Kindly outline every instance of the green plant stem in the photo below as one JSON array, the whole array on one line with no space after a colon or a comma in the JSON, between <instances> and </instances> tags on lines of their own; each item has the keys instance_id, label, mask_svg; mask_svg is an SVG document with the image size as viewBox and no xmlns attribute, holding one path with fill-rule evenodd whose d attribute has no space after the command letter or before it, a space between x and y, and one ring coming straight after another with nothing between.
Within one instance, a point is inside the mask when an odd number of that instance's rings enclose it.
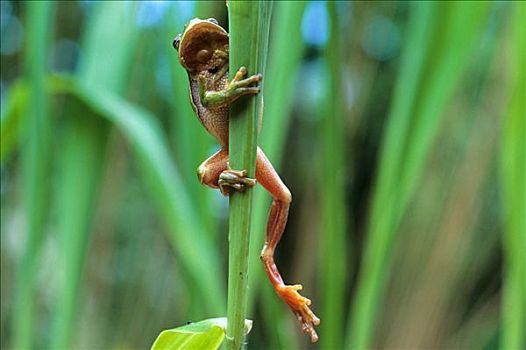
<instances>
[{"instance_id":1,"label":"green plant stem","mask_svg":"<svg viewBox=\"0 0 526 350\"><path fill-rule=\"evenodd\" d=\"M512 47L515 53L510 55L513 59L511 64L510 75L512 92L508 114L504 121L503 130L501 162L500 166L502 190L502 201L504 209L504 231L502 239L503 244L504 262L502 304L502 326L501 349L523 349L526 344L526 339L524 332L526 325L526 262L524 255L526 251L526 124L526 101L525 97L526 85L526 41L524 35L523 23L526 18L526 6L522 3L516 3L514 9L512 24Z\"/></svg>"},{"instance_id":2,"label":"green plant stem","mask_svg":"<svg viewBox=\"0 0 526 350\"><path fill-rule=\"evenodd\" d=\"M26 220L26 242L23 258L18 270L14 316L14 340L11 348L18 349L32 348L33 330L33 313L35 281L38 267L38 260L44 234L47 209L46 199L48 192L48 161L50 154L50 127L48 111L49 103L47 94L45 90L45 76L49 39L53 14L54 4L46 1L26 3L27 43L24 68L27 78L30 83L29 94L29 101L27 109L27 132L22 153L24 180L24 200Z\"/></svg>"},{"instance_id":3,"label":"green plant stem","mask_svg":"<svg viewBox=\"0 0 526 350\"><path fill-rule=\"evenodd\" d=\"M241 349L244 342L244 322L246 317L248 282L248 269L252 196L252 189L242 193L233 193L230 197L229 263L227 315L228 320L227 327L226 349L236 350ZM245 65L250 75L259 72L264 73L267 49L272 2L255 1L253 2L230 2L228 10L229 14L230 42L230 80L240 67ZM255 97L241 99L231 107L230 116L229 162L232 169L246 169L249 177L254 177L259 113L262 102L262 93Z\"/></svg>"},{"instance_id":4,"label":"green plant stem","mask_svg":"<svg viewBox=\"0 0 526 350\"><path fill-rule=\"evenodd\" d=\"M331 23L330 37L325 52L329 75L329 83L324 105L322 128L322 166L323 174L320 174L320 187L324 189L322 193L322 225L319 230L324 234L320 242L322 259L319 263L322 267L322 302L323 326L320 330L320 344L322 349L341 349L343 345L343 323L342 302L344 298L344 293L346 273L345 232L345 218L346 214L344 185L345 146L344 139L345 135L343 103L342 72L339 23L337 10L335 2L328 2L327 5Z\"/></svg>"}]
</instances>

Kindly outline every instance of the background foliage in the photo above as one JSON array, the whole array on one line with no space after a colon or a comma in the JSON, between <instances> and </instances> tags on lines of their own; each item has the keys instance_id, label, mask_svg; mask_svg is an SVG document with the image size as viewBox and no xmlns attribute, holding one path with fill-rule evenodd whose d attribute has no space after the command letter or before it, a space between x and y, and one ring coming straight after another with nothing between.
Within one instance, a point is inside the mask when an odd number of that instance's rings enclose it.
<instances>
[{"instance_id":1,"label":"background foliage","mask_svg":"<svg viewBox=\"0 0 526 350\"><path fill-rule=\"evenodd\" d=\"M519 3L425 2L279 2L274 4L265 80L265 116L259 142L290 188L294 199L286 232L276 255L286 282L302 282L321 321L320 348L520 348L525 346L526 284L526 144L526 39L522 26L526 21L526 5ZM1 2L1 348L144 348L150 346L160 331L189 321L226 315L227 199L197 184L195 168L218 147L194 116L188 101L186 76L170 43L188 19L214 17L227 26L224 2ZM293 316L275 296L258 261L270 196L259 188L255 193L253 233L251 237L249 315L255 321L247 342L254 348L309 348L308 339L300 333Z\"/></svg>"}]
</instances>

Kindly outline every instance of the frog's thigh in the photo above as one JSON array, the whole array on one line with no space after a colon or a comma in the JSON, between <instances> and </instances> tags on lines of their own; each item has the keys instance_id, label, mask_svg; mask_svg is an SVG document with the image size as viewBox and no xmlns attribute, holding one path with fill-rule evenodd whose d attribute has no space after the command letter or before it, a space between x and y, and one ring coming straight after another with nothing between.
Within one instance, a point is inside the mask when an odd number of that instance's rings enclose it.
<instances>
[{"instance_id":1,"label":"frog's thigh","mask_svg":"<svg viewBox=\"0 0 526 350\"><path fill-rule=\"evenodd\" d=\"M198 167L197 172L198 178L201 183L212 188L218 188L218 182L219 176L223 171L227 169L228 159L228 152L222 149L207 159Z\"/></svg>"},{"instance_id":2,"label":"frog's thigh","mask_svg":"<svg viewBox=\"0 0 526 350\"><path fill-rule=\"evenodd\" d=\"M271 194L275 201L284 203L288 206L292 199L291 194L289 190L283 182L266 156L262 150L258 146L257 150L256 169L256 178L259 183Z\"/></svg>"}]
</instances>

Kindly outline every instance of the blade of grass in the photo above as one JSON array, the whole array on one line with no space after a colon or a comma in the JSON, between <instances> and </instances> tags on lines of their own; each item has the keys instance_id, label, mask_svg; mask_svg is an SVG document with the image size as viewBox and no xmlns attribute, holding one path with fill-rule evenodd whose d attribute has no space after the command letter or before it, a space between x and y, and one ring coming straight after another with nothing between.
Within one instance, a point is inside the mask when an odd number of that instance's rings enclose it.
<instances>
[{"instance_id":1,"label":"blade of grass","mask_svg":"<svg viewBox=\"0 0 526 350\"><path fill-rule=\"evenodd\" d=\"M366 348L372 346L371 340L376 319L390 265L391 248L396 238L397 228L421 174L424 162L441 120L442 111L462 72L488 8L486 3L475 6L460 2L450 3L416 3L408 30L409 34L394 98L387 125L369 225L369 231L355 299L351 313L351 321L347 344L352 348Z\"/></svg>"},{"instance_id":2,"label":"blade of grass","mask_svg":"<svg viewBox=\"0 0 526 350\"><path fill-rule=\"evenodd\" d=\"M340 44L340 30L336 6L335 2L327 2L328 10L331 22L329 42L325 50L326 62L328 69L330 83L324 106L322 126L322 168L325 172L320 176L322 192L322 224L320 230L323 234L320 244L322 253L320 264L322 268L322 302L321 313L323 317L323 326L320 330L320 346L325 349L339 349L343 348L344 316L342 309L346 276L345 227L345 193L344 168L345 160L343 95Z\"/></svg>"},{"instance_id":3,"label":"blade of grass","mask_svg":"<svg viewBox=\"0 0 526 350\"><path fill-rule=\"evenodd\" d=\"M107 123L86 111L83 107L74 101L69 101L69 117L65 122L67 126L64 138L60 141L59 169L57 179L57 191L56 195L58 218L56 230L58 237L59 250L61 254L57 271L59 278L57 302L54 314L51 349L63 349L71 347L71 340L75 326L75 317L81 289L82 272L89 241L90 226L104 162L104 156L106 149L107 137L109 128Z\"/></svg>"},{"instance_id":4,"label":"blade of grass","mask_svg":"<svg viewBox=\"0 0 526 350\"><path fill-rule=\"evenodd\" d=\"M93 214L93 208L100 183L100 177L104 159L104 155L107 151L106 142L108 127L82 106L75 106L67 117L67 127L70 132L65 137L64 144L57 152L61 167L59 178L61 182L57 187L56 199L59 212L57 228L61 253L60 260L62 272L58 284L57 299L53 316L52 348L59 349L70 347L73 336L75 316L79 300L80 285L90 234L90 226ZM137 3L100 2L95 4L94 12L88 23L83 41L84 54L79 69L78 77L85 84L104 91L123 93L126 86L127 72L132 52L135 47L138 29L135 23ZM119 33L117 38L107 33Z\"/></svg>"},{"instance_id":5,"label":"blade of grass","mask_svg":"<svg viewBox=\"0 0 526 350\"><path fill-rule=\"evenodd\" d=\"M25 74L29 82L27 113L27 123L22 131L25 145L22 150L23 186L26 225L25 232L25 245L22 260L18 268L13 316L14 337L12 347L16 349L25 349L33 347L33 311L35 300L35 282L41 248L45 227L47 212L48 178L50 150L50 125L48 112L49 104L48 97L45 90L45 77L52 20L54 11L54 3L47 2L26 2L27 44L24 60Z\"/></svg>"},{"instance_id":6,"label":"blade of grass","mask_svg":"<svg viewBox=\"0 0 526 350\"><path fill-rule=\"evenodd\" d=\"M495 97L497 91L501 91L492 77L500 75L491 70L499 29L502 23L503 5L494 3L491 17L476 48L470 65L461 81L458 91L471 91L469 99L464 93L455 94L449 104L438 136L429 156L433 160L426 163L425 172L409 205L410 215L403 216L398 240L405 243L396 245L393 264L397 274L388 280L388 290L375 343L379 347L407 348L436 347L465 347L466 338L458 337L456 344L448 343L456 323L464 323L469 314L466 291L474 284L493 257L497 241L493 232L477 229L492 221L491 215L487 214L493 200L487 191L495 154L495 131L498 124L495 115L501 104ZM482 107L488 99L494 99L490 113ZM408 305L400 300L412 300ZM478 217L484 211L483 220Z\"/></svg>"},{"instance_id":7,"label":"blade of grass","mask_svg":"<svg viewBox=\"0 0 526 350\"><path fill-rule=\"evenodd\" d=\"M301 23L306 5L306 1L279 1L274 4L271 37L269 46L268 68L263 80L273 88L264 90L265 108L261 133L259 143L273 164L275 168L279 169L287 133L290 123L295 91L298 81L298 73L305 46L301 31ZM290 313L285 310L269 284L263 289L257 286L267 283L263 268L256 268L249 276L249 289L248 306L249 310L254 309L257 291L262 291L263 302L265 306L262 310L266 325L269 348L297 348L296 338L282 336L286 331L277 320L283 315L289 317ZM259 255L263 242L270 201L270 195L263 189L259 187L254 191L253 212L253 232L250 243L250 266L261 266Z\"/></svg>"},{"instance_id":8,"label":"blade of grass","mask_svg":"<svg viewBox=\"0 0 526 350\"><path fill-rule=\"evenodd\" d=\"M220 313L224 308L224 302L225 298L218 252L206 238L205 234L193 208L188 194L185 190L184 183L170 158L167 142L160 126L154 117L146 111L132 105L112 93L80 84L73 85L70 81L56 80L54 88L56 92L73 94L81 100L98 115L103 117L119 128L133 148L137 158L139 166L152 197L158 207L162 219L169 230L169 238L182 263L193 278L194 283L199 287L199 298L211 313Z\"/></svg>"},{"instance_id":9,"label":"blade of grass","mask_svg":"<svg viewBox=\"0 0 526 350\"><path fill-rule=\"evenodd\" d=\"M526 20L526 7L524 3L515 3L513 9L515 10L511 20L512 39L510 44L515 52L511 55L513 59L510 66L511 88L511 100L508 114L504 121L500 169L501 181L502 201L504 209L504 230L502 239L504 258L502 309L502 335L500 343L502 349L522 349L526 344L524 330L526 326L526 261L525 257L526 247L526 83L526 43L523 26Z\"/></svg>"},{"instance_id":10,"label":"blade of grass","mask_svg":"<svg viewBox=\"0 0 526 350\"><path fill-rule=\"evenodd\" d=\"M248 190L244 193L234 193L230 196L229 235L229 264L227 316L228 320L226 345L227 349L240 350L244 342L244 336L243 331L247 305L249 249L251 223L252 191ZM228 10L229 14L230 44L229 78L232 79L239 67L244 66L248 69L249 74L260 72L264 74L266 60L272 2L255 1L253 2L230 2ZM234 169L246 169L249 177L255 177L255 167L259 111L262 106L262 94L256 97L247 98L234 104L230 109L230 117L229 164Z\"/></svg>"},{"instance_id":11,"label":"blade of grass","mask_svg":"<svg viewBox=\"0 0 526 350\"><path fill-rule=\"evenodd\" d=\"M173 248L179 255L182 263L189 272L198 288L198 293L201 301L211 313L222 313L225 298L218 253L211 243L205 239L205 233L196 215L181 178L170 157L168 144L160 126L152 115L145 111L128 103L113 93L79 83L65 77L53 76L48 83L51 94L67 94L79 99L88 107L88 112L97 117L103 117L119 128L135 151L141 171L168 231ZM20 96L27 96L27 85L20 81ZM28 105L27 100L20 99L21 105Z\"/></svg>"},{"instance_id":12,"label":"blade of grass","mask_svg":"<svg viewBox=\"0 0 526 350\"><path fill-rule=\"evenodd\" d=\"M136 46L136 42L138 38L138 27L135 23L138 3L134 2L113 2L98 2L94 4L94 11L87 25L85 34L82 41L83 55L79 68L78 78L88 85L92 84L110 91L121 93L125 91L133 51Z\"/></svg>"},{"instance_id":13,"label":"blade of grass","mask_svg":"<svg viewBox=\"0 0 526 350\"><path fill-rule=\"evenodd\" d=\"M161 217L169 229L169 237L175 251L199 288L199 296L209 312L220 313L224 308L224 290L221 275L221 267L219 256L212 243L208 241L187 193L184 189L184 183L170 158L167 143L159 125L155 121L154 117L144 111L132 106L113 95L97 93L91 89L79 90L79 94L94 108L102 115L112 121L124 134L133 147L138 159L140 169L158 207Z\"/></svg>"}]
</instances>

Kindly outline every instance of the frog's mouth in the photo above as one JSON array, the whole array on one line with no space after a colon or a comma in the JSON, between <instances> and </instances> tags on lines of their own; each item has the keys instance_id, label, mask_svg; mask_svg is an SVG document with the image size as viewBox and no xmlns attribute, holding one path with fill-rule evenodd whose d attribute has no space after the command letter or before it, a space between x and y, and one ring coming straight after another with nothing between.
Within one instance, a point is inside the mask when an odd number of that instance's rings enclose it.
<instances>
[{"instance_id":1,"label":"frog's mouth","mask_svg":"<svg viewBox=\"0 0 526 350\"><path fill-rule=\"evenodd\" d=\"M180 60L183 66L189 70L197 69L197 66L204 64L202 52L206 51L213 55L216 50L227 51L228 49L228 33L220 26L210 20L193 19L188 25L179 42L178 48Z\"/></svg>"}]
</instances>

